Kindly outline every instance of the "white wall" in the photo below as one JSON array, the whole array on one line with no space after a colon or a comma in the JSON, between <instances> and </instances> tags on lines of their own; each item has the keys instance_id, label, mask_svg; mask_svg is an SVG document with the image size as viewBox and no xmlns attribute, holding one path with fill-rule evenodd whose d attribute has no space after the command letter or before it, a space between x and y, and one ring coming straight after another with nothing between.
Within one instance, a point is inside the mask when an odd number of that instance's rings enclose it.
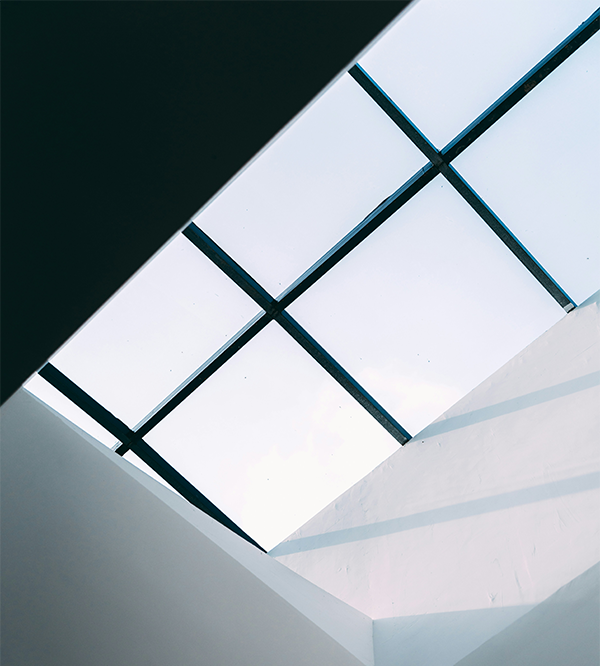
<instances>
[{"instance_id":1,"label":"white wall","mask_svg":"<svg viewBox=\"0 0 600 666\"><path fill-rule=\"evenodd\" d=\"M460 661L456 666L505 666L509 664L513 666L597 666L600 661L600 567L595 565L560 589L529 612Z\"/></svg>"},{"instance_id":2,"label":"white wall","mask_svg":"<svg viewBox=\"0 0 600 666\"><path fill-rule=\"evenodd\" d=\"M243 541L65 421L22 390L2 408L2 664L24 666L211 664L328 664L373 664L371 629L374 629L376 665L445 666L466 658L465 664L484 663L495 649L517 649L530 636L543 641L559 614L548 622L539 603L600 560L598 529L599 519L598 407L599 403L598 294L569 315L274 551L280 560L339 599L335 599ZM597 638L587 610L594 601L593 569L571 588L569 614L587 618L586 646L593 655Z\"/></svg>"},{"instance_id":3,"label":"white wall","mask_svg":"<svg viewBox=\"0 0 600 666\"><path fill-rule=\"evenodd\" d=\"M598 450L600 405L599 300L598 293L568 315L367 476L271 552L278 560L374 619L375 663L441 666L454 664L599 560L600 455Z\"/></svg>"},{"instance_id":4,"label":"white wall","mask_svg":"<svg viewBox=\"0 0 600 666\"><path fill-rule=\"evenodd\" d=\"M22 389L4 405L1 412L2 478L2 663L6 666L82 666L277 665L295 666L321 664L347 666L373 663L371 620L298 576L229 531L71 425Z\"/></svg>"}]
</instances>

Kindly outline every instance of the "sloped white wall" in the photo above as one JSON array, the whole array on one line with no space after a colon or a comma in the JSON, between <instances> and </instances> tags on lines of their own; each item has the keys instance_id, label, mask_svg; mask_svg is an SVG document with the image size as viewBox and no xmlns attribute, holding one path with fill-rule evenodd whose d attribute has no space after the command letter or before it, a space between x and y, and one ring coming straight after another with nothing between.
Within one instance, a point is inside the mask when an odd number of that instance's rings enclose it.
<instances>
[{"instance_id":1,"label":"sloped white wall","mask_svg":"<svg viewBox=\"0 0 600 666\"><path fill-rule=\"evenodd\" d=\"M600 567L595 565L560 589L529 612L460 661L456 666L551 666L596 666L600 661Z\"/></svg>"},{"instance_id":2,"label":"sloped white wall","mask_svg":"<svg viewBox=\"0 0 600 666\"><path fill-rule=\"evenodd\" d=\"M276 559L374 619L375 658L378 665L444 666L453 664L600 560L599 536L600 478L600 412L599 293L568 315L416 437L271 552Z\"/></svg>"},{"instance_id":3,"label":"sloped white wall","mask_svg":"<svg viewBox=\"0 0 600 666\"><path fill-rule=\"evenodd\" d=\"M199 666L262 665L311 666L318 664L352 666L373 665L372 620L319 589L253 547L71 425L22 389L4 405L1 412L2 482L2 664L6 666Z\"/></svg>"}]
</instances>

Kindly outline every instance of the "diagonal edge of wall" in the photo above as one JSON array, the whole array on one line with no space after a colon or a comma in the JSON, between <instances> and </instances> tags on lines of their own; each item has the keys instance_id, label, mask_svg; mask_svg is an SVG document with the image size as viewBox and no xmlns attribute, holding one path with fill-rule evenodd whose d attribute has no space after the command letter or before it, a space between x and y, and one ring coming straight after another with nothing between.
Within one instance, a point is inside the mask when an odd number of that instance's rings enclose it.
<instances>
[{"instance_id":1,"label":"diagonal edge of wall","mask_svg":"<svg viewBox=\"0 0 600 666\"><path fill-rule=\"evenodd\" d=\"M407 660L414 666L451 666L600 559L600 462L598 454L600 383L599 291L555 325L393 455L272 551L272 555L306 578L374 618L375 657L378 664Z\"/></svg>"},{"instance_id":2,"label":"diagonal edge of wall","mask_svg":"<svg viewBox=\"0 0 600 666\"><path fill-rule=\"evenodd\" d=\"M2 407L2 512L3 656L7 663L32 664L159 664L224 663L372 665L372 620L302 579L231 533L63 419L22 389Z\"/></svg>"}]
</instances>

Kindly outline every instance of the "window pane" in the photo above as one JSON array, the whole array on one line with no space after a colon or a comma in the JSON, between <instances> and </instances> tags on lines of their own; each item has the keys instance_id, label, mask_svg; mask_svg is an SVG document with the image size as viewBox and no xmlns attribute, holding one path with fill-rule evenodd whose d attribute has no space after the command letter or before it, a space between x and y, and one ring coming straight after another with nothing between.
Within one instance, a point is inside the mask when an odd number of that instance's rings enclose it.
<instances>
[{"instance_id":1,"label":"window pane","mask_svg":"<svg viewBox=\"0 0 600 666\"><path fill-rule=\"evenodd\" d=\"M310 108L203 212L195 219L196 223L230 254L273 296L278 295L379 204L423 166L426 160L386 116L364 93L349 75L345 75Z\"/></svg>"},{"instance_id":2,"label":"window pane","mask_svg":"<svg viewBox=\"0 0 600 666\"><path fill-rule=\"evenodd\" d=\"M399 444L273 321L255 338L145 438L162 456L243 529L267 549L277 544L393 452Z\"/></svg>"},{"instance_id":3,"label":"window pane","mask_svg":"<svg viewBox=\"0 0 600 666\"><path fill-rule=\"evenodd\" d=\"M384 225L288 309L291 313L412 435L417 433L565 314L462 199L440 176L396 213Z\"/></svg>"},{"instance_id":4,"label":"window pane","mask_svg":"<svg viewBox=\"0 0 600 666\"><path fill-rule=\"evenodd\" d=\"M575 3L559 0L464 0L418 0L406 14L359 62L438 148L442 148L543 58L596 10L597 0L579 0Z\"/></svg>"},{"instance_id":5,"label":"window pane","mask_svg":"<svg viewBox=\"0 0 600 666\"><path fill-rule=\"evenodd\" d=\"M132 427L138 422L258 312L259 308L247 296L184 237L179 235L129 283L52 359L52 363L111 412Z\"/></svg>"},{"instance_id":6,"label":"window pane","mask_svg":"<svg viewBox=\"0 0 600 666\"><path fill-rule=\"evenodd\" d=\"M600 151L600 39L598 34L579 49L549 77L479 139L453 163L496 213L576 302L580 303L600 287L600 226L598 216L600 210L598 157Z\"/></svg>"},{"instance_id":7,"label":"window pane","mask_svg":"<svg viewBox=\"0 0 600 666\"><path fill-rule=\"evenodd\" d=\"M84 431L106 446L111 448L117 443L117 439L49 383L40 376L36 374L25 383L24 388L50 407Z\"/></svg>"}]
</instances>

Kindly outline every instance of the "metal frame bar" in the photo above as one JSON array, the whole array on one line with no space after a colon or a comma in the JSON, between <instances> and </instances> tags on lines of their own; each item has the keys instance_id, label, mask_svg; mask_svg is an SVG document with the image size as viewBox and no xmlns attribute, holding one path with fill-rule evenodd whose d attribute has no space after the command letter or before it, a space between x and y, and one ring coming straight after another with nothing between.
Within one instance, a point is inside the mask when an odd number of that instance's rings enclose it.
<instances>
[{"instance_id":1,"label":"metal frame bar","mask_svg":"<svg viewBox=\"0 0 600 666\"><path fill-rule=\"evenodd\" d=\"M159 423L185 399L266 326L271 321L271 317L264 312L252 320L211 357L194 373L189 377L143 420L135 429L135 434L143 437Z\"/></svg>"},{"instance_id":2,"label":"metal frame bar","mask_svg":"<svg viewBox=\"0 0 600 666\"><path fill-rule=\"evenodd\" d=\"M133 430L132 430L48 362L38 373L120 441L116 451L120 456L131 450L192 504L264 552L262 548L181 475L141 438L151 430L271 321L275 320L337 381L402 444L411 439L409 434L284 310L440 173L444 176L549 293L568 311L575 307L574 303L453 167L450 163L593 35L600 29L600 8L443 149L438 151L387 95L358 64L348 72L427 158L430 162L377 207L347 235L275 299L213 241L192 222L182 233L257 303L263 310L160 404Z\"/></svg>"},{"instance_id":3,"label":"metal frame bar","mask_svg":"<svg viewBox=\"0 0 600 666\"><path fill-rule=\"evenodd\" d=\"M263 318L273 319L285 330L345 389L403 446L411 438L410 434L357 382L343 369L341 365L284 310L284 302L288 305L308 287L290 292L284 301L272 297L240 266L200 229L193 222L182 232L194 245L219 267L265 311ZM379 215L377 223L371 222L371 232L391 214L394 204L385 202L380 206L387 211L387 216ZM339 253L336 263L357 243L356 235L350 237L344 245L345 253ZM290 298L291 293L297 294ZM165 412L169 405L165 405Z\"/></svg>"},{"instance_id":4,"label":"metal frame bar","mask_svg":"<svg viewBox=\"0 0 600 666\"><path fill-rule=\"evenodd\" d=\"M349 73L356 82L403 132L454 188L538 282L567 313L576 308L575 303L511 231L483 200L450 163L450 159L445 158L444 151L438 151L429 140L367 73L360 65L354 65ZM534 76L540 66L538 64L515 88L525 96L533 87L528 88L529 77ZM502 113L495 116L494 122L502 117L511 107L501 104ZM480 117L484 123L489 109ZM498 106L498 102L489 108L496 110ZM600 26L600 20L595 25Z\"/></svg>"},{"instance_id":5,"label":"metal frame bar","mask_svg":"<svg viewBox=\"0 0 600 666\"><path fill-rule=\"evenodd\" d=\"M37 373L118 439L127 443L121 449L123 455L127 450L131 450L189 502L253 545L265 552L265 550L188 481L138 435L110 412L102 406L55 367L49 362Z\"/></svg>"},{"instance_id":6,"label":"metal frame bar","mask_svg":"<svg viewBox=\"0 0 600 666\"><path fill-rule=\"evenodd\" d=\"M454 139L442 149L441 153L446 162L451 162L524 97L536 86L598 31L600 27L600 9L597 9L594 13L513 86Z\"/></svg>"}]
</instances>

